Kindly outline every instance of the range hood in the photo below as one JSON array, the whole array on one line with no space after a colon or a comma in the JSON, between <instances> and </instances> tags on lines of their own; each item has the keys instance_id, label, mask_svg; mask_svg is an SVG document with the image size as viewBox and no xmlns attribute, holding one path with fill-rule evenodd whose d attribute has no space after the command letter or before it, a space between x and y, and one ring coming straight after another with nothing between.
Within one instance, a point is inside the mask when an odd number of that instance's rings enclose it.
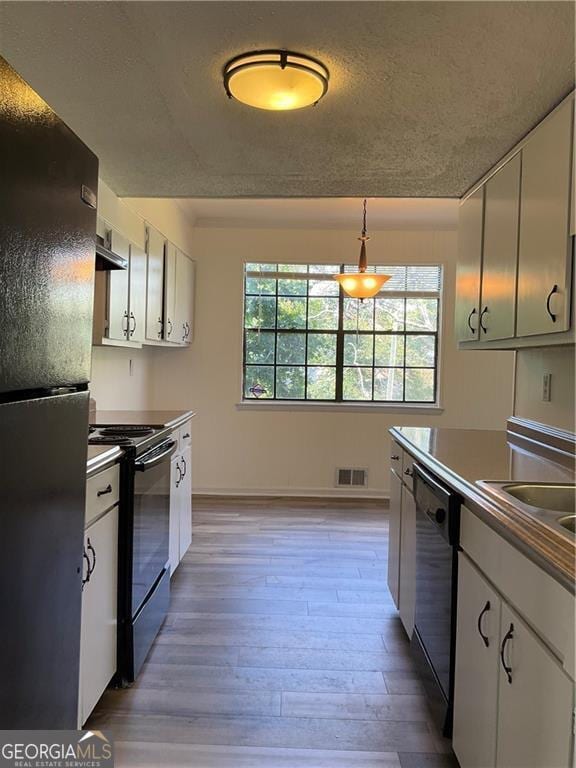
<instances>
[{"instance_id":1,"label":"range hood","mask_svg":"<svg viewBox=\"0 0 576 768\"><path fill-rule=\"evenodd\" d=\"M105 271L121 269L126 270L128 267L128 260L112 251L108 246L103 237L96 235L96 270L101 271Z\"/></svg>"}]
</instances>

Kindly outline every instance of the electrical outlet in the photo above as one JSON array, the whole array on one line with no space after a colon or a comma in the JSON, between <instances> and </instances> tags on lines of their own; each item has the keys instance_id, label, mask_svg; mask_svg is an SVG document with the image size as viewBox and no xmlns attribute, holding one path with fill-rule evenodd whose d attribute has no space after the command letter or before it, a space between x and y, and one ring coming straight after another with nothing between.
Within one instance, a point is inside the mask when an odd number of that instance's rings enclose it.
<instances>
[{"instance_id":1,"label":"electrical outlet","mask_svg":"<svg viewBox=\"0 0 576 768\"><path fill-rule=\"evenodd\" d=\"M543 375L542 390L542 401L547 402L551 401L551 373L547 373Z\"/></svg>"}]
</instances>

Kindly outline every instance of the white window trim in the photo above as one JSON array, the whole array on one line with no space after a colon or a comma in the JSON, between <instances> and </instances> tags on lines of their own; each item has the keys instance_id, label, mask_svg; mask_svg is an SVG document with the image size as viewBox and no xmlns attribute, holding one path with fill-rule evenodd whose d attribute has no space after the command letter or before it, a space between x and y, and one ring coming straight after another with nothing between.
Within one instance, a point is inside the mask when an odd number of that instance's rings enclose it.
<instances>
[{"instance_id":1,"label":"white window trim","mask_svg":"<svg viewBox=\"0 0 576 768\"><path fill-rule=\"evenodd\" d=\"M301 279L302 273L246 271L247 260L241 263L241 276L242 292L240 334L240 359L239 382L240 399L235 405L236 410L279 411L359 412L377 410L391 414L420 415L440 415L445 412L442 403L442 354L444 343L444 298L446 265L443 260L427 262L407 262L403 264L391 264L390 266L430 267L437 266L441 268L441 287L439 292L422 291L414 292L380 291L377 296L384 295L391 298L399 297L432 298L438 298L438 322L437 337L438 341L436 402L420 404L374 401L329 401L244 398L244 350L245 280L247 276L289 279ZM314 279L334 279L331 275L320 273ZM387 265L376 264L372 267L386 267ZM301 264L310 264L307 260Z\"/></svg>"}]
</instances>

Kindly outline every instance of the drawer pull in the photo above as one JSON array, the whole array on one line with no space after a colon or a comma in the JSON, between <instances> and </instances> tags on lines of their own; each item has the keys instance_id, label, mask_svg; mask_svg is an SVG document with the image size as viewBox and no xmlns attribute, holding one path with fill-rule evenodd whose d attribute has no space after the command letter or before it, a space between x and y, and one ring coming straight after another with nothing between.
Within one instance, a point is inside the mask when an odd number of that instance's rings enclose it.
<instances>
[{"instance_id":1,"label":"drawer pull","mask_svg":"<svg viewBox=\"0 0 576 768\"><path fill-rule=\"evenodd\" d=\"M482 620L485 614L490 611L491 607L490 601L487 601L484 607L480 613L478 617L477 624L478 631L486 647L489 647L489 639L482 630Z\"/></svg>"},{"instance_id":2,"label":"drawer pull","mask_svg":"<svg viewBox=\"0 0 576 768\"><path fill-rule=\"evenodd\" d=\"M183 435L183 439L189 439L190 437L190 433L187 433Z\"/></svg>"},{"instance_id":3,"label":"drawer pull","mask_svg":"<svg viewBox=\"0 0 576 768\"><path fill-rule=\"evenodd\" d=\"M508 631L504 637L501 646L500 653L500 657L502 665L507 677L508 683L512 685L512 667L506 664L505 657L505 650L509 640L512 640L514 636L514 625L511 623Z\"/></svg>"},{"instance_id":4,"label":"drawer pull","mask_svg":"<svg viewBox=\"0 0 576 768\"><path fill-rule=\"evenodd\" d=\"M112 493L112 488L111 484L108 484L106 488L102 489L97 492L97 497L100 497L107 494Z\"/></svg>"},{"instance_id":5,"label":"drawer pull","mask_svg":"<svg viewBox=\"0 0 576 768\"><path fill-rule=\"evenodd\" d=\"M400 457L399 455L392 455L391 458L391 460L395 461L399 461Z\"/></svg>"},{"instance_id":6,"label":"drawer pull","mask_svg":"<svg viewBox=\"0 0 576 768\"><path fill-rule=\"evenodd\" d=\"M414 476L413 475L413 471L409 466L404 472L404 474L410 477Z\"/></svg>"}]
</instances>

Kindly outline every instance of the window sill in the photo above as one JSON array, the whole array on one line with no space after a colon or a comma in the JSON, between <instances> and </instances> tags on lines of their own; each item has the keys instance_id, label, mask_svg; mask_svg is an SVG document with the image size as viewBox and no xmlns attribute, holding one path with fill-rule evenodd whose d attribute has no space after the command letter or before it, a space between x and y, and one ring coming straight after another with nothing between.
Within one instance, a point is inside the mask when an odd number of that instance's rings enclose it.
<instances>
[{"instance_id":1,"label":"window sill","mask_svg":"<svg viewBox=\"0 0 576 768\"><path fill-rule=\"evenodd\" d=\"M316 411L339 412L370 412L379 411L384 413L412 415L416 414L423 415L440 415L445 410L437 404L423 405L405 405L401 404L349 402L343 403L316 401L282 400L245 400L235 404L237 410L271 411Z\"/></svg>"}]
</instances>

